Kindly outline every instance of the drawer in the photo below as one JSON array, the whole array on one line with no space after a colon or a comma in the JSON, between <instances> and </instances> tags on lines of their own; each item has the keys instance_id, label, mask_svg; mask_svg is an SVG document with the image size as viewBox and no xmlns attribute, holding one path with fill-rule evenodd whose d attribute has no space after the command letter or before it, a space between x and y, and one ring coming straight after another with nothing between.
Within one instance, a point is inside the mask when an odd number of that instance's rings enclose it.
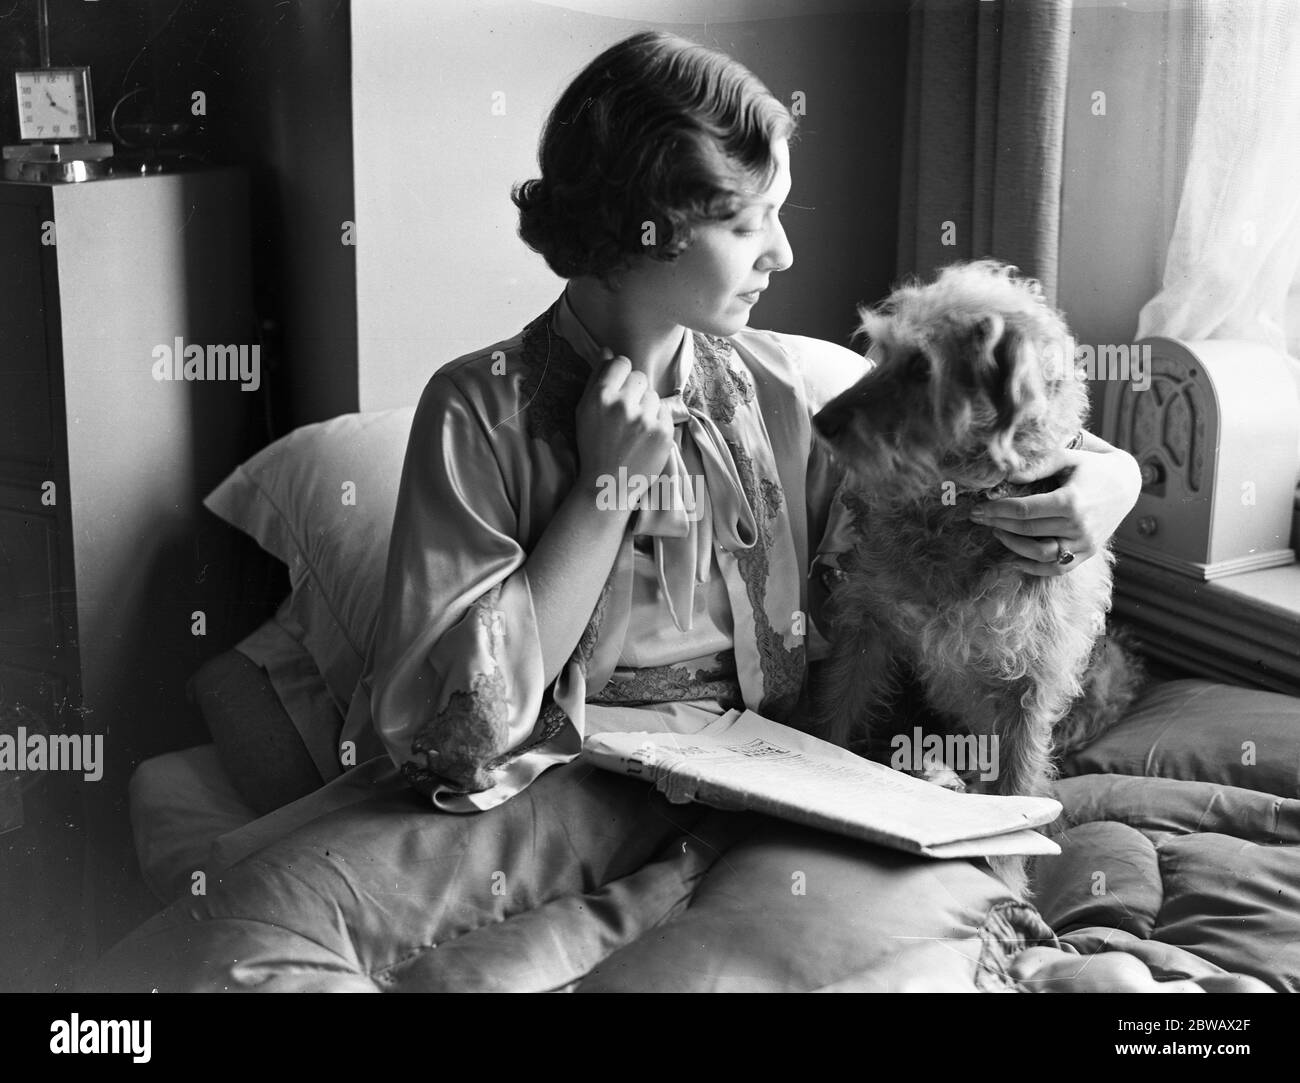
<instances>
[{"instance_id":1,"label":"drawer","mask_svg":"<svg viewBox=\"0 0 1300 1083\"><path fill-rule=\"evenodd\" d=\"M0 651L7 647L58 653L74 640L72 624L74 613L72 583L64 581L58 509L41 505L38 491L4 485L0 487Z\"/></svg>"}]
</instances>

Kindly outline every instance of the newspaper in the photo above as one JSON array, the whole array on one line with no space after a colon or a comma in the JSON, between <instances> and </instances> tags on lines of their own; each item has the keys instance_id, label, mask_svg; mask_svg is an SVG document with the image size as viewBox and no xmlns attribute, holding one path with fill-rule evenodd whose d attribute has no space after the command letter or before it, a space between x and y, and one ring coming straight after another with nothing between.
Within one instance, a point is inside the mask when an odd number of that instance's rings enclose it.
<instances>
[{"instance_id":1,"label":"newspaper","mask_svg":"<svg viewBox=\"0 0 1300 1083\"><path fill-rule=\"evenodd\" d=\"M721 809L752 810L919 855L941 858L1060 853L1059 846L1032 828L1050 823L1062 812L1054 799L957 793L865 759L846 750L753 713L732 710L697 733L605 732L586 737L583 756L596 766L653 782L670 800L679 803L694 801Z\"/></svg>"}]
</instances>

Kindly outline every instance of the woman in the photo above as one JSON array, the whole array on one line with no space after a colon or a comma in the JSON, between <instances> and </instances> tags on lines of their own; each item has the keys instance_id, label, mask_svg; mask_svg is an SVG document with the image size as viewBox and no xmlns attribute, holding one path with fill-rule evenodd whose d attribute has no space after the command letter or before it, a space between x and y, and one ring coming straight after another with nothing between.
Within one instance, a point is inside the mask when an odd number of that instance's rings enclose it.
<instances>
[{"instance_id":1,"label":"woman","mask_svg":"<svg viewBox=\"0 0 1300 1083\"><path fill-rule=\"evenodd\" d=\"M370 723L404 778L442 811L482 813L425 822L419 844L456 869L436 905L455 920L422 933L436 943L499 912L524 915L643 869L691 861L690 843L704 848L713 897L762 900L748 909L686 908L701 872L685 873L650 937L636 935L638 919L615 907L621 948L578 982L582 989L996 989L1070 986L1078 958L1060 951L1040 916L976 863L924 861L820 832L720 812L682 824L639 783L573 764L584 735L603 729L696 731L738 705L798 727L809 658L818 648L805 585L837 479L811 441L811 414L864 370L860 356L827 342L748 328L758 297L794 259L778 214L790 190L791 116L749 72L726 57L680 39L645 32L612 46L580 74L556 104L540 143L541 177L516 189L521 235L567 283L561 297L517 335L446 365L430 379L414 419L397 507L383 603L368 670L348 724ZM1076 467L1069 483L1050 495L993 502L991 526L1033 574L1060 574L1057 536L1083 560L1093 555L1137 497L1137 466L1127 454L1096 440L1044 468ZM1155 986L1144 965L1115 953L1087 971L1105 980L1119 958L1127 989ZM623 906L653 908L658 889L640 889ZM555 927L547 925L564 958L584 954ZM389 770L373 776L358 768L357 794ZM734 949L738 971L715 969ZM497 981L538 982L533 970Z\"/></svg>"},{"instance_id":2,"label":"woman","mask_svg":"<svg viewBox=\"0 0 1300 1083\"><path fill-rule=\"evenodd\" d=\"M816 634L806 589L811 547L821 538L834 479L811 440L809 416L862 372L862 358L828 342L749 329L750 310L793 257L779 214L790 190L791 115L745 68L718 53L669 36L645 32L614 45L589 65L557 101L540 142L541 177L516 188L521 237L568 283L561 297L518 335L442 367L429 382L416 415L399 497L383 607L370 670L373 726L407 779L443 810L491 809L580 751L582 736L604 728L696 730L736 705L794 725ZM1136 499L1139 473L1131 457L1090 436L1085 448L1044 466L1042 477L1073 464L1072 480L1050 495L994 502L990 524L1032 574L1066 574L1095 553ZM637 481L669 507L632 508ZM1058 538L1081 558L1067 569L1056 563Z\"/></svg>"}]
</instances>

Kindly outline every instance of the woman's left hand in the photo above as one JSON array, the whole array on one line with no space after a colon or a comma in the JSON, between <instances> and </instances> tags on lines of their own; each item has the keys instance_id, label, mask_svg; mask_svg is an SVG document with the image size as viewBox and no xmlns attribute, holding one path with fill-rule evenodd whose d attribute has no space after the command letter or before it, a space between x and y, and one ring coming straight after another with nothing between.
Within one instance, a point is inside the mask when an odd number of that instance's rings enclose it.
<instances>
[{"instance_id":1,"label":"woman's left hand","mask_svg":"<svg viewBox=\"0 0 1300 1083\"><path fill-rule=\"evenodd\" d=\"M1042 494L988 501L971 511L973 521L991 527L1001 542L1019 556L1013 565L1032 575L1048 576L1068 573L1099 553L1135 503L1141 487L1140 470L1132 456L1087 433L1083 450L1060 449L1047 457L1034 471L1011 476L1010 481L1026 482L1052 476L1071 466L1074 472L1057 490Z\"/></svg>"}]
</instances>

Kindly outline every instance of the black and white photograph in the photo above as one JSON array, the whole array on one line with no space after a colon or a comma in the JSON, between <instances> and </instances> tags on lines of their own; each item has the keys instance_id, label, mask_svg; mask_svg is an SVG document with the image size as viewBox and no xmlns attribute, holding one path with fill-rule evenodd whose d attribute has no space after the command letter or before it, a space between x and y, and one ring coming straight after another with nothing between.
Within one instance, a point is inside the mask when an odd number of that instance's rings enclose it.
<instances>
[{"instance_id":1,"label":"black and white photograph","mask_svg":"<svg viewBox=\"0 0 1300 1083\"><path fill-rule=\"evenodd\" d=\"M1277 0L0 0L0 878L0 993L44 994L22 1040L43 1055L170 1064L161 1044L203 1024L195 992L852 993L884 995L879 1021L922 1016L901 993L1103 994L1077 1003L1080 1063L1251 1060L1268 1004L1238 994L1300 992L1300 2ZM1015 1029L994 1000L939 1041Z\"/></svg>"}]
</instances>

